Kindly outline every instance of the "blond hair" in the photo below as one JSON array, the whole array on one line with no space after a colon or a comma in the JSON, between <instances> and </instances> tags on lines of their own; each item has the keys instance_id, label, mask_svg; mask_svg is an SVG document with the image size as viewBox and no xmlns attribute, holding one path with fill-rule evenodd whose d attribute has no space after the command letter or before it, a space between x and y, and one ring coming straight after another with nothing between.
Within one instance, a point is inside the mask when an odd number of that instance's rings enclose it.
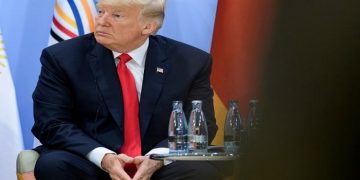
<instances>
[{"instance_id":1,"label":"blond hair","mask_svg":"<svg viewBox=\"0 0 360 180\"><path fill-rule=\"evenodd\" d=\"M140 14L142 19L140 20L148 21L146 20L155 21L157 24L157 30L161 28L165 16L165 12L166 0L99 0L98 4L103 3L104 3L116 5L126 5L130 6L133 5L141 7L141 11Z\"/></svg>"}]
</instances>

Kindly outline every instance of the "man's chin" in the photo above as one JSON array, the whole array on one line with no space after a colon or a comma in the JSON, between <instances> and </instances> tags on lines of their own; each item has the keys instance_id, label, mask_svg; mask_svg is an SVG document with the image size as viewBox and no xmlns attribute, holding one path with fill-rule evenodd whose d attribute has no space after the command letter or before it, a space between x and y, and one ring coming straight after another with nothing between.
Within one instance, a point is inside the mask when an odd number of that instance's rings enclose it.
<instances>
[{"instance_id":1,"label":"man's chin","mask_svg":"<svg viewBox=\"0 0 360 180\"><path fill-rule=\"evenodd\" d=\"M95 38L97 42L103 45L109 44L110 39L103 36L95 35Z\"/></svg>"}]
</instances>

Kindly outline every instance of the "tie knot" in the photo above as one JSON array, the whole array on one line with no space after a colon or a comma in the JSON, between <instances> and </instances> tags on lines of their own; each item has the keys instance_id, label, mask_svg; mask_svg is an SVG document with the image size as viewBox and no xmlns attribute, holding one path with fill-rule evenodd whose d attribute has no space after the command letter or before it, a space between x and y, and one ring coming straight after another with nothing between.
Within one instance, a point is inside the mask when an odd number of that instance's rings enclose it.
<instances>
[{"instance_id":1,"label":"tie knot","mask_svg":"<svg viewBox=\"0 0 360 180\"><path fill-rule=\"evenodd\" d=\"M124 53L119 56L118 57L120 61L120 63L126 63L132 59L132 57L125 53Z\"/></svg>"}]
</instances>

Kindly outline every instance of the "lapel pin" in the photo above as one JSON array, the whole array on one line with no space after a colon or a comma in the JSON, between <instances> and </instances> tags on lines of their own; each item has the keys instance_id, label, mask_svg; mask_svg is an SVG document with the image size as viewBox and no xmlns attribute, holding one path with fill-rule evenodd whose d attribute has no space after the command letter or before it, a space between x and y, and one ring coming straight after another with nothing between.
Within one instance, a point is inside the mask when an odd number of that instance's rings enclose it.
<instances>
[{"instance_id":1,"label":"lapel pin","mask_svg":"<svg viewBox=\"0 0 360 180\"><path fill-rule=\"evenodd\" d=\"M164 73L164 69L159 67L157 67L156 70L157 73Z\"/></svg>"}]
</instances>

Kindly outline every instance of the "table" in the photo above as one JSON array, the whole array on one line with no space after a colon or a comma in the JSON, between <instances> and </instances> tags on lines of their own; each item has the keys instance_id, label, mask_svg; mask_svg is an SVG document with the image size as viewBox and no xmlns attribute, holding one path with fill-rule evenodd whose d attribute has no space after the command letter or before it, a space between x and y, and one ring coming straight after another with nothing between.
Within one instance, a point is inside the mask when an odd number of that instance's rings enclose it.
<instances>
[{"instance_id":1,"label":"table","mask_svg":"<svg viewBox=\"0 0 360 180\"><path fill-rule=\"evenodd\" d=\"M192 153L172 154L154 154L150 155L150 158L155 160L159 160L178 161L233 161L239 158L240 156L240 154L236 154L220 152L210 152L208 153Z\"/></svg>"}]
</instances>

